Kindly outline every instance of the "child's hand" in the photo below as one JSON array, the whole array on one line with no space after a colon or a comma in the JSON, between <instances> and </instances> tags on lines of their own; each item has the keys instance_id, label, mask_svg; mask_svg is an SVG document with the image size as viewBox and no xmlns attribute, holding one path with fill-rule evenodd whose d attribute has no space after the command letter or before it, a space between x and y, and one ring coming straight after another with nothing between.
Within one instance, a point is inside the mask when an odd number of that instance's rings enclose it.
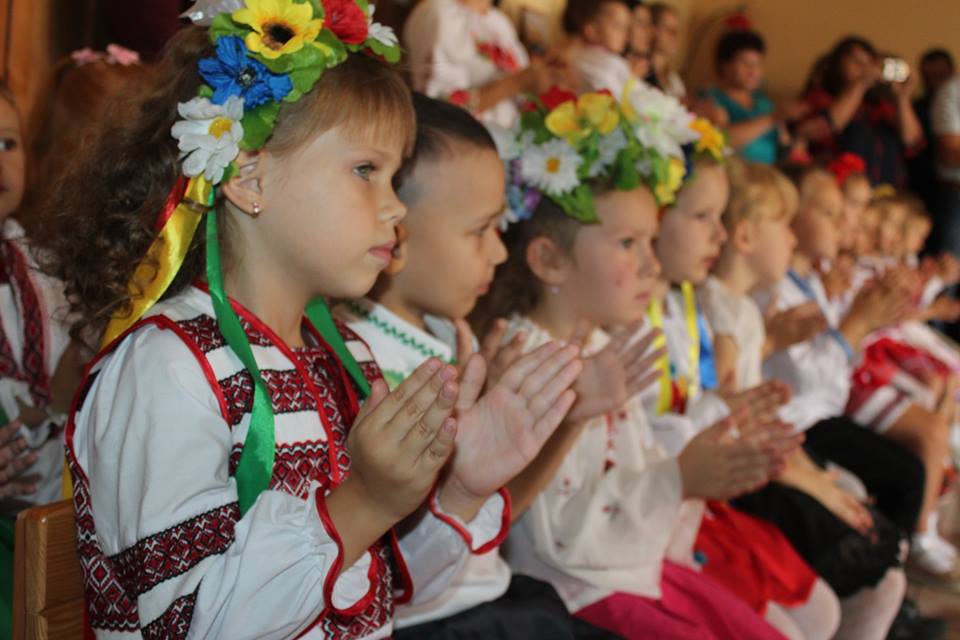
<instances>
[{"instance_id":1,"label":"child's hand","mask_svg":"<svg viewBox=\"0 0 960 640\"><path fill-rule=\"evenodd\" d=\"M783 311L777 311L776 299L767 307L765 315L766 336L765 355L769 355L786 349L794 345L810 340L826 330L827 322L816 302L810 301Z\"/></svg>"},{"instance_id":2,"label":"child's hand","mask_svg":"<svg viewBox=\"0 0 960 640\"><path fill-rule=\"evenodd\" d=\"M909 297L901 285L901 276L896 274L890 279L886 278L882 281L869 283L858 293L841 325L840 330L855 349L865 337L874 331L898 322L909 311Z\"/></svg>"},{"instance_id":3,"label":"child's hand","mask_svg":"<svg viewBox=\"0 0 960 640\"><path fill-rule=\"evenodd\" d=\"M791 436L789 425L774 424L765 438L738 438L733 434L738 421L738 416L731 416L706 429L691 440L677 458L683 484L684 497L721 500L733 498L757 489L768 482L770 478L779 472L782 465L784 451L796 446L796 436Z\"/></svg>"},{"instance_id":4,"label":"child's hand","mask_svg":"<svg viewBox=\"0 0 960 640\"><path fill-rule=\"evenodd\" d=\"M738 421L738 428L742 434L755 426L766 424L775 420L779 409L790 400L791 394L789 386L777 380L770 380L759 385L743 391L732 393L721 392L720 395L730 409L733 414L743 414L743 418Z\"/></svg>"},{"instance_id":5,"label":"child's hand","mask_svg":"<svg viewBox=\"0 0 960 640\"><path fill-rule=\"evenodd\" d=\"M0 499L32 494L37 490L35 479L23 480L16 479L22 471L32 465L37 459L37 454L30 450L24 438L17 434L23 425L19 420L15 420L0 429Z\"/></svg>"},{"instance_id":6,"label":"child's hand","mask_svg":"<svg viewBox=\"0 0 960 640\"><path fill-rule=\"evenodd\" d=\"M937 298L930 306L927 311L923 316L925 319L951 323L957 322L960 318L960 301L948 295L944 295Z\"/></svg>"},{"instance_id":7,"label":"child's hand","mask_svg":"<svg viewBox=\"0 0 960 640\"><path fill-rule=\"evenodd\" d=\"M480 344L479 353L487 364L486 370L487 386L494 386L504 374L522 355L527 336L525 332L519 331L507 344L502 344L503 338L506 334L508 327L507 321L503 319L497 319ZM458 346L457 359L461 363L460 370L462 375L471 355L476 352L472 333L469 326L465 320L460 319L453 322L457 330L457 342Z\"/></svg>"},{"instance_id":8,"label":"child's hand","mask_svg":"<svg viewBox=\"0 0 960 640\"><path fill-rule=\"evenodd\" d=\"M809 493L837 517L853 529L864 535L868 533L874 526L873 518L869 510L855 497L836 484L836 473L824 471L819 474L815 485L810 488Z\"/></svg>"},{"instance_id":9,"label":"child's hand","mask_svg":"<svg viewBox=\"0 0 960 640\"><path fill-rule=\"evenodd\" d=\"M658 378L658 373L653 367L666 352L665 346L647 354L651 345L662 333L658 330L652 330L633 344L629 343L643 324L639 321L612 333L609 343L599 352L583 360L583 371L577 379L574 388L578 398L567 418L573 422L590 419L621 408L627 400L643 391ZM588 339L593 327L581 322L576 331L573 342L580 345Z\"/></svg>"},{"instance_id":10,"label":"child's hand","mask_svg":"<svg viewBox=\"0 0 960 640\"><path fill-rule=\"evenodd\" d=\"M456 405L459 426L455 454L439 495L443 508L458 515L465 521L470 521L487 497L502 487L528 465L539 452L544 443L561 423L575 400L575 393L569 389L582 369L577 347L563 347L557 343L549 343L520 358L483 396L479 397L485 377L485 364L481 356L475 355L468 361L462 381L462 391Z\"/></svg>"},{"instance_id":11,"label":"child's hand","mask_svg":"<svg viewBox=\"0 0 960 640\"><path fill-rule=\"evenodd\" d=\"M945 285L949 286L960 282L960 261L951 253L943 253L937 260L937 273Z\"/></svg>"},{"instance_id":12,"label":"child's hand","mask_svg":"<svg viewBox=\"0 0 960 640\"><path fill-rule=\"evenodd\" d=\"M363 498L376 506L384 521L396 523L418 508L435 484L438 473L452 453L458 422L452 417L459 390L456 380L456 370L451 366L444 366L433 357L420 366L391 393L382 380L375 383L347 438L347 446L352 458L349 481L361 484Z\"/></svg>"},{"instance_id":13,"label":"child's hand","mask_svg":"<svg viewBox=\"0 0 960 640\"><path fill-rule=\"evenodd\" d=\"M852 255L845 253L838 255L833 262L829 271L821 272L821 276L824 288L829 300L848 292L853 285L854 269L856 264Z\"/></svg>"}]
</instances>

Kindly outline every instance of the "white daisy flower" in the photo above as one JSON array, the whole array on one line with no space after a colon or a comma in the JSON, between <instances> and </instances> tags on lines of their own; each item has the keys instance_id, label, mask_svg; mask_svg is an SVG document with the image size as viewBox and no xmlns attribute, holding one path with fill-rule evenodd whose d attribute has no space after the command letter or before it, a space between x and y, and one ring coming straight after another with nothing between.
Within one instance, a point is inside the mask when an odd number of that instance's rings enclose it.
<instances>
[{"instance_id":1,"label":"white daisy flower","mask_svg":"<svg viewBox=\"0 0 960 640\"><path fill-rule=\"evenodd\" d=\"M682 146L698 140L700 135L689 127L695 117L676 99L645 83L636 83L628 93L629 108L632 112L631 123L641 144L669 157L683 158Z\"/></svg>"},{"instance_id":2,"label":"white daisy flower","mask_svg":"<svg viewBox=\"0 0 960 640\"><path fill-rule=\"evenodd\" d=\"M399 42L394 30L390 27L374 21L373 18L376 6L370 3L368 15L368 37L372 38L384 45L388 47L393 47L398 46Z\"/></svg>"},{"instance_id":3,"label":"white daisy flower","mask_svg":"<svg viewBox=\"0 0 960 640\"><path fill-rule=\"evenodd\" d=\"M237 96L232 96L222 105L216 105L206 98L198 97L178 105L178 112L183 119L175 123L170 131L177 140L184 174L189 177L195 177L201 174L214 185L220 182L227 167L239 154L239 144L243 136L243 129L240 121L243 116L243 99Z\"/></svg>"},{"instance_id":4,"label":"white daisy flower","mask_svg":"<svg viewBox=\"0 0 960 640\"><path fill-rule=\"evenodd\" d=\"M598 177L614 164L619 154L627 145L627 137L623 130L618 126L615 130L608 135L601 137L598 146L599 156L590 168L587 175L591 178Z\"/></svg>"},{"instance_id":5,"label":"white daisy flower","mask_svg":"<svg viewBox=\"0 0 960 640\"><path fill-rule=\"evenodd\" d=\"M521 171L524 181L542 192L557 195L563 195L575 189L580 183L577 172L583 158L565 141L561 139L552 139L542 145L532 145L526 149L521 159Z\"/></svg>"}]
</instances>

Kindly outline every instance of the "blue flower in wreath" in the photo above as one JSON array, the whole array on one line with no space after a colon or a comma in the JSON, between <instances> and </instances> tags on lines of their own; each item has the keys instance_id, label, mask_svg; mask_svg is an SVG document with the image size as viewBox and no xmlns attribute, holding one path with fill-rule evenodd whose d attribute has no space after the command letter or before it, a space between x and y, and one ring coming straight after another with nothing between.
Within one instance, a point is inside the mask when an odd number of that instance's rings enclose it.
<instances>
[{"instance_id":1,"label":"blue flower in wreath","mask_svg":"<svg viewBox=\"0 0 960 640\"><path fill-rule=\"evenodd\" d=\"M243 97L245 111L272 101L280 101L292 91L292 83L288 75L273 73L262 63L250 57L249 52L241 37L237 36L223 36L217 40L216 57L200 59L199 72L204 79L213 89L212 103L223 104L231 96Z\"/></svg>"}]
</instances>

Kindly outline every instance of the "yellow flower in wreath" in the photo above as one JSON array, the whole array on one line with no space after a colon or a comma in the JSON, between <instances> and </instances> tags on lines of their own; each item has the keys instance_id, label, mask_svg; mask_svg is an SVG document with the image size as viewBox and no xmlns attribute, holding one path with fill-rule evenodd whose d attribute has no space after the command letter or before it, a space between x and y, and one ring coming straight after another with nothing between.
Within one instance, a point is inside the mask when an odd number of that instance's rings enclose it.
<instances>
[{"instance_id":1,"label":"yellow flower in wreath","mask_svg":"<svg viewBox=\"0 0 960 640\"><path fill-rule=\"evenodd\" d=\"M250 26L254 31L246 36L245 43L248 49L269 59L275 59L298 51L308 44L312 44L319 34L324 24L322 19L314 18L312 5L308 2L298 3L293 0L246 0L245 7L234 12L232 18L237 22Z\"/></svg>"},{"instance_id":2,"label":"yellow flower in wreath","mask_svg":"<svg viewBox=\"0 0 960 640\"><path fill-rule=\"evenodd\" d=\"M573 147L596 131L605 136L611 133L619 123L619 112L616 102L612 96L606 93L589 93L581 96L575 101L571 100L559 105L547 116L545 123L548 130L556 136L564 138Z\"/></svg>"},{"instance_id":3,"label":"yellow flower in wreath","mask_svg":"<svg viewBox=\"0 0 960 640\"><path fill-rule=\"evenodd\" d=\"M707 153L715 160L719 162L723 159L726 146L726 139L722 131L713 126L709 121L703 118L697 118L690 124L690 128L700 134L700 138L695 142L695 150L699 153Z\"/></svg>"},{"instance_id":4,"label":"yellow flower in wreath","mask_svg":"<svg viewBox=\"0 0 960 640\"><path fill-rule=\"evenodd\" d=\"M665 181L656 184L654 191L655 198L661 206L669 205L675 202L677 192L683 184L683 180L686 174L686 168L685 164L682 160L672 157L669 161L667 173Z\"/></svg>"}]
</instances>

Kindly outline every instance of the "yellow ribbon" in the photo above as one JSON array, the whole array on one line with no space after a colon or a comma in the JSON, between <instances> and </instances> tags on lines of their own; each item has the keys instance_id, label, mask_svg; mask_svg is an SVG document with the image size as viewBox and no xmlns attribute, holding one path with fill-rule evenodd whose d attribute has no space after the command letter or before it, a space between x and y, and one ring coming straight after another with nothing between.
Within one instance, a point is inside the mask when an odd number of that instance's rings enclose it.
<instances>
[{"instance_id":1,"label":"yellow ribbon","mask_svg":"<svg viewBox=\"0 0 960 640\"><path fill-rule=\"evenodd\" d=\"M700 351L699 330L697 322L697 307L694 286L689 282L685 282L680 285L684 304L684 315L688 333L691 339L689 356L690 360L690 371L689 378L680 378L676 380L681 396L686 397L688 401L699 392L699 365ZM674 409L673 387L669 352L657 361L656 368L659 372L659 391L657 407L657 414L670 413ZM664 321L662 301L654 297L649 303L647 312L652 328L663 330ZM661 334L654 342L654 348L666 347L667 343L665 335Z\"/></svg>"},{"instance_id":2,"label":"yellow ribbon","mask_svg":"<svg viewBox=\"0 0 960 640\"><path fill-rule=\"evenodd\" d=\"M688 399L693 399L700 391L700 339L698 322L697 305L694 286L691 282L686 281L681 284L681 291L684 303L684 313L688 335L690 339L689 352L689 366Z\"/></svg>"},{"instance_id":3,"label":"yellow ribbon","mask_svg":"<svg viewBox=\"0 0 960 640\"><path fill-rule=\"evenodd\" d=\"M669 353L665 351L664 355L658 359L655 366L660 373L659 378L659 390L657 406L657 414L661 415L670 412L673 406L673 389L671 377ZM647 312L652 328L663 330L663 310L661 301L655 297L650 300ZM655 340L653 345L655 349L665 348L667 344L665 336L662 332Z\"/></svg>"},{"instance_id":4,"label":"yellow ribbon","mask_svg":"<svg viewBox=\"0 0 960 640\"><path fill-rule=\"evenodd\" d=\"M214 186L201 175L190 180L183 198L172 213L149 248L145 257L138 265L128 286L131 296L131 308L129 313L114 315L108 324L101 342L101 348L106 347L142 317L163 295L179 271L203 215L207 211Z\"/></svg>"}]
</instances>

